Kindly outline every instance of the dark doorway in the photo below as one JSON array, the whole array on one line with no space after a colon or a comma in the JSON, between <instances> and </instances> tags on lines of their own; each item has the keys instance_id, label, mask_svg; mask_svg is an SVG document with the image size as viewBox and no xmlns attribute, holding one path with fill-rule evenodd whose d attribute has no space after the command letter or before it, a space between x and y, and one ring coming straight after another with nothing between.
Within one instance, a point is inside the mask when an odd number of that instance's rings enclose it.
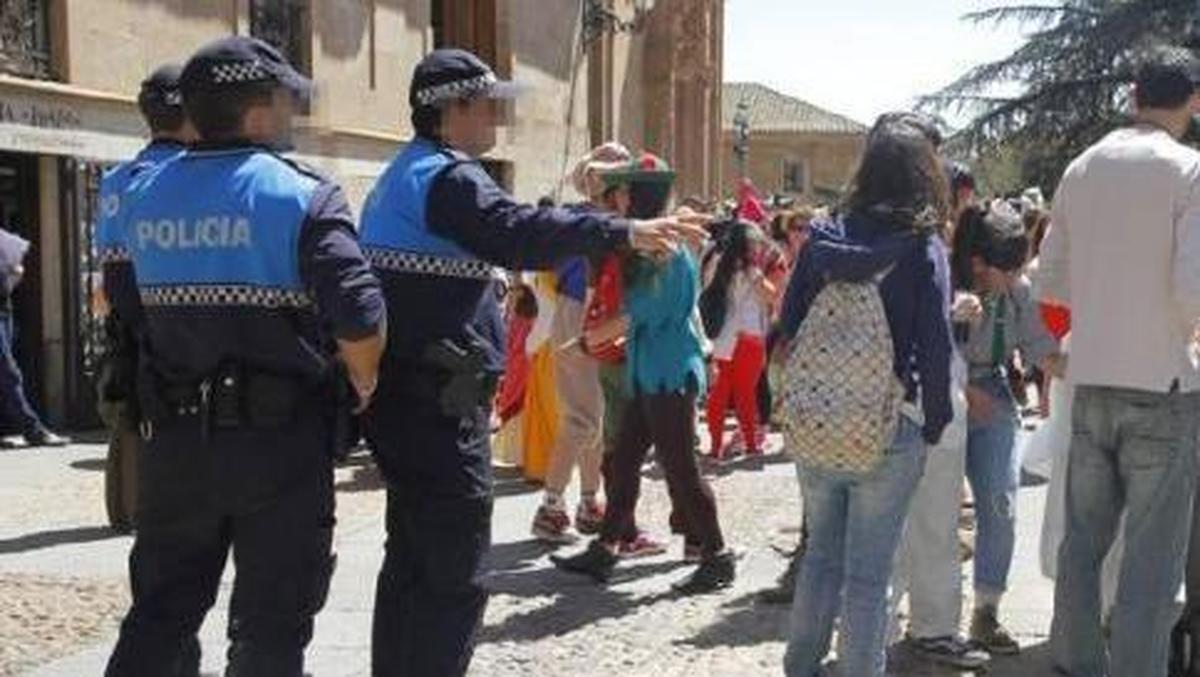
<instances>
[{"instance_id":1,"label":"dark doorway","mask_svg":"<svg viewBox=\"0 0 1200 677\"><path fill-rule=\"evenodd\" d=\"M103 323L97 305L100 282L99 262L95 256L94 237L97 218L96 209L104 165L73 158L59 160L59 181L63 230L62 249L64 280L62 301L64 310L63 386L65 423L73 430L93 429L101 426L96 410L95 381L103 355L104 344Z\"/></svg>"},{"instance_id":2,"label":"dark doorway","mask_svg":"<svg viewBox=\"0 0 1200 677\"><path fill-rule=\"evenodd\" d=\"M435 48L456 47L471 51L492 67L500 77L505 78L511 75L511 59L506 50L499 20L500 16L497 0L475 0L469 3L456 0L431 0L431 19Z\"/></svg>"},{"instance_id":3,"label":"dark doorway","mask_svg":"<svg viewBox=\"0 0 1200 677\"><path fill-rule=\"evenodd\" d=\"M0 153L0 226L29 241L32 245L24 261L25 275L12 294L12 310L16 338L14 350L25 379L26 392L30 401L39 412L44 412L43 351L42 275L39 248L40 221L39 208L38 159L36 155L13 153ZM19 433L14 422L0 420L0 432L7 434Z\"/></svg>"}]
</instances>

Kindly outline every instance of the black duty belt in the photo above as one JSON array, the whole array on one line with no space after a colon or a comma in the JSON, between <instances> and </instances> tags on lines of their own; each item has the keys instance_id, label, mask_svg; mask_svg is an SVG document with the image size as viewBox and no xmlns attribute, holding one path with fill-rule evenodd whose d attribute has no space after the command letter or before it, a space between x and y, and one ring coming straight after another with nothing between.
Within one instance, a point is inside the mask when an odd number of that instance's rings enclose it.
<instances>
[{"instance_id":1,"label":"black duty belt","mask_svg":"<svg viewBox=\"0 0 1200 677\"><path fill-rule=\"evenodd\" d=\"M210 375L197 381L174 382L148 376L145 371L139 385L139 399L142 403L142 434L147 438L153 435L154 425L173 420L193 420L197 422L203 435L207 435L213 430L229 430L245 428L275 428L294 423L304 405L314 403L317 391L310 382L299 377L246 369L240 365L224 365Z\"/></svg>"}]
</instances>

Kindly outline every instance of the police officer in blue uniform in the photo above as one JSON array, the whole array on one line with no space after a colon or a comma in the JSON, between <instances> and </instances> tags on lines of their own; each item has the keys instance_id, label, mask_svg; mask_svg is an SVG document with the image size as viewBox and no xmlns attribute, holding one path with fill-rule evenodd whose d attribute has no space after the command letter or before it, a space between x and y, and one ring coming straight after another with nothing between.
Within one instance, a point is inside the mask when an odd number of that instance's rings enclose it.
<instances>
[{"instance_id":1,"label":"police officer in blue uniform","mask_svg":"<svg viewBox=\"0 0 1200 677\"><path fill-rule=\"evenodd\" d=\"M117 227L122 197L139 174L181 154L197 137L185 113L179 88L180 65L166 64L157 69L142 82L138 100L139 109L151 133L151 142L131 160L112 168L102 179L99 197L99 215L95 237L106 298L137 294L128 255ZM135 318L123 318L111 309L105 320L105 360L97 388L101 414L111 430L105 473L106 504L110 525L123 534L133 529L136 506L136 472L138 445L137 417L133 394L136 363Z\"/></svg>"},{"instance_id":2,"label":"police officer in blue uniform","mask_svg":"<svg viewBox=\"0 0 1200 677\"><path fill-rule=\"evenodd\" d=\"M144 442L136 538L130 558L132 602L106 673L113 676L196 675L198 665L188 649L214 600L229 550L236 569L229 615L228 676L300 676L316 612L322 607L332 571L334 394L343 365L360 403L370 399L383 346L385 310L379 285L357 245L350 211L339 187L275 154L289 145L293 109L312 87L273 48L252 38L234 36L203 46L185 65L180 79L184 105L202 140L185 153L138 177L121 208L119 229L136 277L141 319L137 389ZM114 299L122 316L140 312L125 299Z\"/></svg>"},{"instance_id":3,"label":"police officer in blue uniform","mask_svg":"<svg viewBox=\"0 0 1200 677\"><path fill-rule=\"evenodd\" d=\"M596 213L578 213L519 204L493 181L475 158L493 148L507 98L516 94L513 84L499 81L490 68L470 52L444 48L430 53L415 69L409 95L416 138L403 149L380 178L365 206L362 219L362 247L382 280L392 323L376 399L367 417L367 437L388 484L386 553L378 579L373 632L373 673L379 677L463 675L468 667L487 596L479 581L490 540L492 489L488 425L491 400L503 363L503 341L490 329L498 311L496 294L490 293L493 266L522 270L545 269L568 257L603 253L630 246L651 251L669 249L680 240L704 237L699 222L673 219L629 221Z\"/></svg>"}]
</instances>

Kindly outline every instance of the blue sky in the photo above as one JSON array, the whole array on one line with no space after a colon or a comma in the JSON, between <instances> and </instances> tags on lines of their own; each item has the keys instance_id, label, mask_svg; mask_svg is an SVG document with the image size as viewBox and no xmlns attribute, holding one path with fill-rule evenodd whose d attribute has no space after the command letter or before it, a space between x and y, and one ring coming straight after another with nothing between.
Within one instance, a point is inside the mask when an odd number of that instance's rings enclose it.
<instances>
[{"instance_id":1,"label":"blue sky","mask_svg":"<svg viewBox=\"0 0 1200 677\"><path fill-rule=\"evenodd\" d=\"M755 81L868 124L878 113L911 106L916 96L933 92L974 65L1005 56L1020 44L1021 28L1011 25L974 24L960 20L965 13L999 4L1017 4L1011 0L726 0L724 74L725 81Z\"/></svg>"}]
</instances>

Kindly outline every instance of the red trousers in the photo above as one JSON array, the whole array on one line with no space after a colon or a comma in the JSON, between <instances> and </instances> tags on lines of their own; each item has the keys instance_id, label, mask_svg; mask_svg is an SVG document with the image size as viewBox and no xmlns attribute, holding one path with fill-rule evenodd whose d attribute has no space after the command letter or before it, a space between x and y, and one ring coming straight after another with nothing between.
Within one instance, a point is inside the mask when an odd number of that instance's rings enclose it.
<instances>
[{"instance_id":1,"label":"red trousers","mask_svg":"<svg viewBox=\"0 0 1200 677\"><path fill-rule=\"evenodd\" d=\"M707 407L707 421L712 442L713 455L721 455L724 444L724 418L731 399L748 451L752 453L759 451L757 440L758 413L757 398L757 387L765 366L766 358L765 342L762 336L740 335L730 360L718 360L716 381L709 395Z\"/></svg>"}]
</instances>

